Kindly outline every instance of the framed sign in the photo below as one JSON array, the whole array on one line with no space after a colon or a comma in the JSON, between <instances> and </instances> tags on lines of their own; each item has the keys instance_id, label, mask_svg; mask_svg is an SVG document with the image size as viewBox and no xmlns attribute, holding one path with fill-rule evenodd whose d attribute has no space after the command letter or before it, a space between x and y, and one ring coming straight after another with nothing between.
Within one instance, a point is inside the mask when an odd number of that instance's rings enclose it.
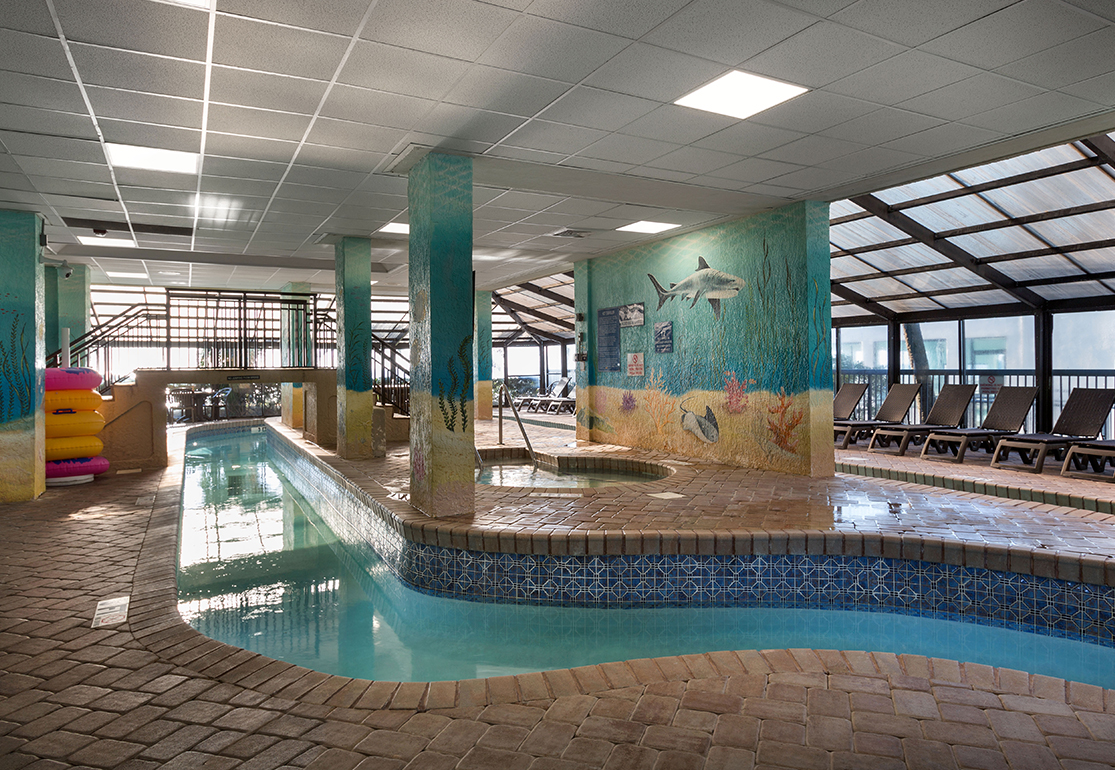
<instances>
[{"instance_id":1,"label":"framed sign","mask_svg":"<svg viewBox=\"0 0 1115 770\"><path fill-rule=\"evenodd\" d=\"M636 327L644 325L645 313L644 303L634 303L619 307L619 323L620 327Z\"/></svg>"},{"instance_id":2,"label":"framed sign","mask_svg":"<svg viewBox=\"0 0 1115 770\"><path fill-rule=\"evenodd\" d=\"M620 372L620 335L619 308L599 308L597 323L597 370L607 372Z\"/></svg>"},{"instance_id":3,"label":"framed sign","mask_svg":"<svg viewBox=\"0 0 1115 770\"><path fill-rule=\"evenodd\" d=\"M672 321L666 321L664 322L655 322L654 327L654 349L655 353L668 354L673 352L673 344Z\"/></svg>"}]
</instances>

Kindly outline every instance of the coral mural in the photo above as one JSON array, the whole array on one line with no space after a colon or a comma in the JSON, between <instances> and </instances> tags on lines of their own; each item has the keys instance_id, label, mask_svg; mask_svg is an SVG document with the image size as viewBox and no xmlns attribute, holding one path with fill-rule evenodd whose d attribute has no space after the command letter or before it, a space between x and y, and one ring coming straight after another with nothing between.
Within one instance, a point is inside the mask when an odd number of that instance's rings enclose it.
<instances>
[{"instance_id":1,"label":"coral mural","mask_svg":"<svg viewBox=\"0 0 1115 770\"><path fill-rule=\"evenodd\" d=\"M831 440L822 440L831 428L830 305L827 204L808 202L643 245L575 265L578 312L584 313L589 356L578 420L578 437L657 449L739 465L810 475L830 475L833 468ZM645 374L602 370L595 365L596 323L600 311L645 302L647 325L619 329L618 355L644 354ZM670 328L670 343L656 345L654 329ZM615 425L616 433L605 436L600 425ZM614 332L608 343L615 349Z\"/></svg>"}]
</instances>

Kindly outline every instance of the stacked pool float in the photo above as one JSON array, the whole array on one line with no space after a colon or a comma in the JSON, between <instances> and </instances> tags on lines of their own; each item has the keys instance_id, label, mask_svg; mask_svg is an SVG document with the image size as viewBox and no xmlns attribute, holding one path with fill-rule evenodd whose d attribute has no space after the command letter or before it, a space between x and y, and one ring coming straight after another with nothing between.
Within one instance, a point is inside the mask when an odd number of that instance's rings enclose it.
<instances>
[{"instance_id":1,"label":"stacked pool float","mask_svg":"<svg viewBox=\"0 0 1115 770\"><path fill-rule=\"evenodd\" d=\"M109 461L100 455L104 443L96 436L105 426L105 418L96 411L103 401L96 389L102 381L101 375L92 369L80 367L46 368L44 408L46 413L46 482L48 486L65 486L92 482L95 476L109 470Z\"/></svg>"}]
</instances>

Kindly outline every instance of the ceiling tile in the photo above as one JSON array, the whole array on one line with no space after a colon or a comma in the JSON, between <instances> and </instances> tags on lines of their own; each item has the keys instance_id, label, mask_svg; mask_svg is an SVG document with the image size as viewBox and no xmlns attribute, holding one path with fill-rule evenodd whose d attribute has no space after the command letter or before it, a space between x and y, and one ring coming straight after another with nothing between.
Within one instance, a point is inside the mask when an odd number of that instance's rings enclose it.
<instances>
[{"instance_id":1,"label":"ceiling tile","mask_svg":"<svg viewBox=\"0 0 1115 770\"><path fill-rule=\"evenodd\" d=\"M210 97L212 102L308 114L314 114L324 96L328 84L324 81L260 72L255 72L220 66L214 66L212 73Z\"/></svg>"},{"instance_id":2,"label":"ceiling tile","mask_svg":"<svg viewBox=\"0 0 1115 770\"><path fill-rule=\"evenodd\" d=\"M117 183L122 186L143 187L165 190L180 190L190 192L195 191L197 187L197 175L181 174L171 174L163 172L126 168L116 168L115 173Z\"/></svg>"},{"instance_id":3,"label":"ceiling tile","mask_svg":"<svg viewBox=\"0 0 1115 770\"><path fill-rule=\"evenodd\" d=\"M507 209L520 209L524 211L540 211L560 203L566 199L562 196L515 191L509 191L494 199L494 207L499 207Z\"/></svg>"},{"instance_id":4,"label":"ceiling tile","mask_svg":"<svg viewBox=\"0 0 1115 770\"><path fill-rule=\"evenodd\" d=\"M763 0L695 0L643 37L642 41L734 66L817 22L815 16Z\"/></svg>"},{"instance_id":5,"label":"ceiling tile","mask_svg":"<svg viewBox=\"0 0 1115 770\"><path fill-rule=\"evenodd\" d=\"M1046 88L1055 89L1107 73L1111 70L1113 51L1115 47L1115 28L1107 27L1096 32L1045 50L1002 67L997 71L1001 74Z\"/></svg>"},{"instance_id":6,"label":"ceiling tile","mask_svg":"<svg viewBox=\"0 0 1115 770\"><path fill-rule=\"evenodd\" d=\"M796 98L755 115L750 120L757 123L804 132L817 132L875 111L879 106L869 102L820 90L806 93Z\"/></svg>"},{"instance_id":7,"label":"ceiling tile","mask_svg":"<svg viewBox=\"0 0 1115 770\"><path fill-rule=\"evenodd\" d=\"M277 3L272 0L217 0L217 11L294 26L346 35L351 35L369 6L369 0L330 0L326 2L302 3Z\"/></svg>"},{"instance_id":8,"label":"ceiling tile","mask_svg":"<svg viewBox=\"0 0 1115 770\"><path fill-rule=\"evenodd\" d=\"M259 197L266 201L276 189L276 182L267 180L241 179L206 175L201 178L201 193L217 194L229 196L252 196Z\"/></svg>"},{"instance_id":9,"label":"ceiling tile","mask_svg":"<svg viewBox=\"0 0 1115 770\"><path fill-rule=\"evenodd\" d=\"M1042 91L1035 87L991 73L983 73L900 103L902 108L948 120L961 120L982 112L1038 95Z\"/></svg>"},{"instance_id":10,"label":"ceiling tile","mask_svg":"<svg viewBox=\"0 0 1115 770\"><path fill-rule=\"evenodd\" d=\"M44 3L31 2L27 3L9 3L0 19L0 28L32 33L38 35L57 37L56 29L50 14L48 6Z\"/></svg>"},{"instance_id":11,"label":"ceiling tile","mask_svg":"<svg viewBox=\"0 0 1115 770\"><path fill-rule=\"evenodd\" d=\"M781 185L806 190L817 190L824 189L843 182L848 178L845 172L816 167L801 170L768 180L775 185Z\"/></svg>"},{"instance_id":12,"label":"ceiling tile","mask_svg":"<svg viewBox=\"0 0 1115 770\"><path fill-rule=\"evenodd\" d=\"M26 176L21 172L16 173L10 172L0 172L0 186L17 190L30 192L34 191L34 187Z\"/></svg>"},{"instance_id":13,"label":"ceiling tile","mask_svg":"<svg viewBox=\"0 0 1115 770\"><path fill-rule=\"evenodd\" d=\"M247 137L211 132L207 133L206 155L216 155L234 158L268 161L285 164L291 160L298 145L294 142Z\"/></svg>"},{"instance_id":14,"label":"ceiling tile","mask_svg":"<svg viewBox=\"0 0 1115 770\"><path fill-rule=\"evenodd\" d=\"M922 160L923 156L882 147L870 147L823 163L823 167L841 170L860 177L871 175L898 168Z\"/></svg>"},{"instance_id":15,"label":"ceiling tile","mask_svg":"<svg viewBox=\"0 0 1115 770\"><path fill-rule=\"evenodd\" d=\"M644 35L685 6L689 0L641 0L637 2L604 3L597 0L535 0L529 8L531 14L559 20L580 26L634 39Z\"/></svg>"},{"instance_id":16,"label":"ceiling tile","mask_svg":"<svg viewBox=\"0 0 1115 770\"><path fill-rule=\"evenodd\" d=\"M529 117L536 114L556 99L568 89L568 84L480 65L470 67L444 99L448 102L498 112Z\"/></svg>"},{"instance_id":17,"label":"ceiling tile","mask_svg":"<svg viewBox=\"0 0 1115 770\"><path fill-rule=\"evenodd\" d=\"M73 80L62 80L33 76L12 72L4 72L0 80L0 103L30 106L67 112L85 114L87 110L78 87Z\"/></svg>"},{"instance_id":18,"label":"ceiling tile","mask_svg":"<svg viewBox=\"0 0 1115 770\"><path fill-rule=\"evenodd\" d=\"M203 174L213 176L276 181L280 179L286 171L286 164L281 163L229 158L206 154L203 165Z\"/></svg>"},{"instance_id":19,"label":"ceiling tile","mask_svg":"<svg viewBox=\"0 0 1115 770\"><path fill-rule=\"evenodd\" d=\"M33 133L48 132L55 135L77 138L93 139L97 136L92 121L87 114L78 114L45 110L15 105L5 105L0 111L0 130L6 130Z\"/></svg>"},{"instance_id":20,"label":"ceiling tile","mask_svg":"<svg viewBox=\"0 0 1115 770\"><path fill-rule=\"evenodd\" d=\"M694 174L690 172L684 172L647 166L638 166L627 173L639 176L677 182L684 182L692 178ZM706 151L696 150L696 152L708 152Z\"/></svg>"},{"instance_id":21,"label":"ceiling tile","mask_svg":"<svg viewBox=\"0 0 1115 770\"><path fill-rule=\"evenodd\" d=\"M666 169L678 172L687 172L689 176L707 173L734 163L739 160L739 156L706 149L691 147L684 147L653 160L649 165L657 169Z\"/></svg>"},{"instance_id":22,"label":"ceiling tile","mask_svg":"<svg viewBox=\"0 0 1115 770\"><path fill-rule=\"evenodd\" d=\"M821 133L826 136L866 144L880 144L939 125L944 121L917 113L891 108L884 108L825 130Z\"/></svg>"},{"instance_id":23,"label":"ceiling tile","mask_svg":"<svg viewBox=\"0 0 1115 770\"><path fill-rule=\"evenodd\" d=\"M102 48L74 43L70 48L83 82L89 85L96 85L198 99L203 97L205 68L202 63L165 58L146 54Z\"/></svg>"},{"instance_id":24,"label":"ceiling tile","mask_svg":"<svg viewBox=\"0 0 1115 770\"><path fill-rule=\"evenodd\" d=\"M964 121L972 125L1003 133L1016 133L1037 129L1052 122L1066 122L1084 115L1099 112L1102 108L1097 104L1066 94L1055 92L1047 92L1037 96L995 109L983 112Z\"/></svg>"},{"instance_id":25,"label":"ceiling tile","mask_svg":"<svg viewBox=\"0 0 1115 770\"><path fill-rule=\"evenodd\" d=\"M740 67L745 70L809 88L817 88L890 58L904 51L903 47L832 22L822 21L745 61Z\"/></svg>"},{"instance_id":26,"label":"ceiling tile","mask_svg":"<svg viewBox=\"0 0 1115 770\"><path fill-rule=\"evenodd\" d=\"M1061 88L1062 91L1100 104L1115 105L1115 71L1095 78Z\"/></svg>"},{"instance_id":27,"label":"ceiling tile","mask_svg":"<svg viewBox=\"0 0 1115 770\"><path fill-rule=\"evenodd\" d=\"M92 181L111 184L112 178L107 165L103 163L89 163L60 160L49 158L27 157L16 157L22 171L30 176L43 176Z\"/></svg>"},{"instance_id":28,"label":"ceiling tile","mask_svg":"<svg viewBox=\"0 0 1115 770\"><path fill-rule=\"evenodd\" d=\"M165 3L156 3L149 0L53 0L65 36L71 41L203 61L205 60L208 34L208 13L200 9Z\"/></svg>"},{"instance_id":29,"label":"ceiling tile","mask_svg":"<svg viewBox=\"0 0 1115 770\"><path fill-rule=\"evenodd\" d=\"M514 159L537 163L552 164L557 163L567 157L567 153L551 152L540 150L523 148L500 144L487 149L484 154L489 157L497 157Z\"/></svg>"},{"instance_id":30,"label":"ceiling tile","mask_svg":"<svg viewBox=\"0 0 1115 770\"><path fill-rule=\"evenodd\" d=\"M351 171L311 166L303 164L297 164L291 167L284 182L292 184L311 185L319 187L332 187L353 189L366 179L366 174L362 172Z\"/></svg>"},{"instance_id":31,"label":"ceiling tile","mask_svg":"<svg viewBox=\"0 0 1115 770\"><path fill-rule=\"evenodd\" d=\"M347 47L346 38L305 30L301 30L221 15L216 22L213 58L214 63L284 74L328 80L332 77Z\"/></svg>"},{"instance_id":32,"label":"ceiling tile","mask_svg":"<svg viewBox=\"0 0 1115 770\"><path fill-rule=\"evenodd\" d=\"M460 78L468 67L467 63L446 57L367 41L359 41L353 49L339 77L339 82L380 90L431 99L440 100Z\"/></svg>"},{"instance_id":33,"label":"ceiling tile","mask_svg":"<svg viewBox=\"0 0 1115 770\"><path fill-rule=\"evenodd\" d=\"M1085 35L1102 27L1104 23L1089 14L1074 9L1054 0L1024 0L923 45L923 50L986 69L993 69L1072 39Z\"/></svg>"},{"instance_id":34,"label":"ceiling tile","mask_svg":"<svg viewBox=\"0 0 1115 770\"><path fill-rule=\"evenodd\" d=\"M826 86L826 90L882 104L892 105L979 74L979 69L918 50L909 50L885 61L854 73Z\"/></svg>"},{"instance_id":35,"label":"ceiling tile","mask_svg":"<svg viewBox=\"0 0 1115 770\"><path fill-rule=\"evenodd\" d=\"M891 0L860 0L829 17L834 21L909 46L916 46L1004 8L1018 0L920 0L904 3Z\"/></svg>"},{"instance_id":36,"label":"ceiling tile","mask_svg":"<svg viewBox=\"0 0 1115 770\"><path fill-rule=\"evenodd\" d=\"M712 172L710 176L745 182L757 183L801 169L801 165L759 158L750 158L734 164L720 168Z\"/></svg>"},{"instance_id":37,"label":"ceiling tile","mask_svg":"<svg viewBox=\"0 0 1115 770\"><path fill-rule=\"evenodd\" d=\"M405 134L400 130L319 117L306 140L318 144L377 152L389 152Z\"/></svg>"},{"instance_id":38,"label":"ceiling tile","mask_svg":"<svg viewBox=\"0 0 1115 770\"><path fill-rule=\"evenodd\" d=\"M199 100L167 97L159 95L92 86L85 87L94 111L98 118L111 118L183 127L201 130L203 102Z\"/></svg>"},{"instance_id":39,"label":"ceiling tile","mask_svg":"<svg viewBox=\"0 0 1115 770\"><path fill-rule=\"evenodd\" d=\"M663 102L672 102L724 73L726 67L696 57L641 43L634 43L598 69L584 81L585 85L606 89Z\"/></svg>"},{"instance_id":40,"label":"ceiling tile","mask_svg":"<svg viewBox=\"0 0 1115 770\"><path fill-rule=\"evenodd\" d=\"M43 37L4 29L0 29L0 70L23 73L67 80L72 78L72 73L60 41L56 38Z\"/></svg>"},{"instance_id":41,"label":"ceiling tile","mask_svg":"<svg viewBox=\"0 0 1115 770\"><path fill-rule=\"evenodd\" d=\"M413 128L436 105L434 101L400 94L372 90L339 84L334 86L322 110L321 115L352 121L405 129Z\"/></svg>"},{"instance_id":42,"label":"ceiling tile","mask_svg":"<svg viewBox=\"0 0 1115 770\"><path fill-rule=\"evenodd\" d=\"M580 155L624 163L643 164L674 150L679 149L679 145L653 140L613 134L588 147Z\"/></svg>"},{"instance_id":43,"label":"ceiling tile","mask_svg":"<svg viewBox=\"0 0 1115 770\"><path fill-rule=\"evenodd\" d=\"M479 59L479 63L514 71L576 84L631 43L627 39L531 15L524 15L516 19L500 37Z\"/></svg>"},{"instance_id":44,"label":"ceiling tile","mask_svg":"<svg viewBox=\"0 0 1115 770\"><path fill-rule=\"evenodd\" d=\"M309 165L369 173L382 163L385 157L384 153L374 153L351 149L338 148L306 143L302 147L297 156L298 162Z\"/></svg>"},{"instance_id":45,"label":"ceiling tile","mask_svg":"<svg viewBox=\"0 0 1115 770\"><path fill-rule=\"evenodd\" d=\"M35 181L35 185L38 191L43 194L64 195L74 197L86 197L105 200L113 200L116 196L113 185L86 181L56 179L48 177L38 177Z\"/></svg>"},{"instance_id":46,"label":"ceiling tile","mask_svg":"<svg viewBox=\"0 0 1115 770\"><path fill-rule=\"evenodd\" d=\"M471 61L477 60L518 16L515 12L473 0L380 0L361 36L366 39Z\"/></svg>"},{"instance_id":47,"label":"ceiling tile","mask_svg":"<svg viewBox=\"0 0 1115 770\"><path fill-rule=\"evenodd\" d=\"M189 152L198 152L200 148L200 131L168 126L163 126L108 119L101 119L99 123L104 139L108 142Z\"/></svg>"},{"instance_id":48,"label":"ceiling tile","mask_svg":"<svg viewBox=\"0 0 1115 770\"><path fill-rule=\"evenodd\" d=\"M1003 137L1000 133L958 123L948 123L887 143L884 147L931 157L945 155L957 152L965 148L990 142Z\"/></svg>"},{"instance_id":49,"label":"ceiling tile","mask_svg":"<svg viewBox=\"0 0 1115 770\"><path fill-rule=\"evenodd\" d=\"M222 105L211 105L209 110L208 129L212 131L294 141L301 141L310 122L310 116L290 113L260 110L251 108Z\"/></svg>"},{"instance_id":50,"label":"ceiling tile","mask_svg":"<svg viewBox=\"0 0 1115 770\"><path fill-rule=\"evenodd\" d=\"M540 113L538 117L547 120L609 131L614 131L660 106L658 102L618 93L578 85L564 94Z\"/></svg>"},{"instance_id":51,"label":"ceiling tile","mask_svg":"<svg viewBox=\"0 0 1115 770\"><path fill-rule=\"evenodd\" d=\"M423 131L427 133L460 139L493 143L500 141L525 121L521 118L490 112L469 109L461 106L443 103L438 105L423 122Z\"/></svg>"},{"instance_id":52,"label":"ceiling tile","mask_svg":"<svg viewBox=\"0 0 1115 770\"><path fill-rule=\"evenodd\" d=\"M333 205L339 204L347 199L352 193L352 188L310 186L285 182L279 189L279 194L288 199L297 199L309 201L317 201L329 203Z\"/></svg>"},{"instance_id":53,"label":"ceiling tile","mask_svg":"<svg viewBox=\"0 0 1115 770\"><path fill-rule=\"evenodd\" d=\"M593 129L570 126L538 120L531 120L521 126L505 139L503 143L518 147L541 150L568 155L576 153L591 144L607 136L606 132Z\"/></svg>"},{"instance_id":54,"label":"ceiling tile","mask_svg":"<svg viewBox=\"0 0 1115 770\"><path fill-rule=\"evenodd\" d=\"M1115 7L1107 0L1067 0L1067 2L1089 12L1100 16L1110 21L1115 21Z\"/></svg>"},{"instance_id":55,"label":"ceiling tile","mask_svg":"<svg viewBox=\"0 0 1115 770\"><path fill-rule=\"evenodd\" d=\"M623 126L621 130L623 134L683 144L689 144L738 123L736 119L690 108L670 104L659 107L650 113Z\"/></svg>"},{"instance_id":56,"label":"ceiling tile","mask_svg":"<svg viewBox=\"0 0 1115 770\"><path fill-rule=\"evenodd\" d=\"M741 155L756 155L806 136L801 132L768 126L748 121L742 121L696 142L695 146Z\"/></svg>"}]
</instances>

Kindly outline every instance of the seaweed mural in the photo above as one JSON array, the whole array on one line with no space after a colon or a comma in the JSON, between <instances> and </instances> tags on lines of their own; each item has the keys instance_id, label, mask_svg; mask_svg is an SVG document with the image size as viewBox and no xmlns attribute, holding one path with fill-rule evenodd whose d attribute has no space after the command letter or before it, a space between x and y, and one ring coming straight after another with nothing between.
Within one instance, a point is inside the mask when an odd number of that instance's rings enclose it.
<instances>
[{"instance_id":1,"label":"seaweed mural","mask_svg":"<svg viewBox=\"0 0 1115 770\"><path fill-rule=\"evenodd\" d=\"M802 422L805 415L804 410L793 407L793 399L782 389L779 394L778 403L768 408L767 412L773 416L767 420L773 444L788 452L796 452L799 440L792 435Z\"/></svg>"},{"instance_id":2,"label":"seaweed mural","mask_svg":"<svg viewBox=\"0 0 1115 770\"><path fill-rule=\"evenodd\" d=\"M661 434L675 408L674 399L670 397L665 389L664 377L661 368L656 372L652 367L646 375L644 400L645 410L655 426L656 433Z\"/></svg>"},{"instance_id":3,"label":"seaweed mural","mask_svg":"<svg viewBox=\"0 0 1115 770\"><path fill-rule=\"evenodd\" d=\"M446 428L450 431L456 431L458 410L461 418L461 431L467 431L468 421L468 400L472 386L473 372L469 348L474 336L470 334L462 340L455 357L450 357L447 362L447 369L451 380L450 397L446 398L443 381L438 381L438 405ZM459 361L463 371L459 377L455 361Z\"/></svg>"},{"instance_id":4,"label":"seaweed mural","mask_svg":"<svg viewBox=\"0 0 1115 770\"><path fill-rule=\"evenodd\" d=\"M30 414L35 406L34 375L31 362L34 357L28 354L27 324L22 315L15 310L0 310L0 315L11 315L10 328L6 333L0 332L0 422L9 422Z\"/></svg>"},{"instance_id":5,"label":"seaweed mural","mask_svg":"<svg viewBox=\"0 0 1115 770\"><path fill-rule=\"evenodd\" d=\"M371 373L371 335L365 330L366 324L362 321L351 325L345 331L346 386L350 391L365 392L372 389L373 385Z\"/></svg>"},{"instance_id":6,"label":"seaweed mural","mask_svg":"<svg viewBox=\"0 0 1115 770\"><path fill-rule=\"evenodd\" d=\"M810 351L810 373L811 381L815 387L823 383L824 374L831 369L830 334L831 307L829 305L829 286L822 287L814 279L812 296L811 319L813 327L814 341Z\"/></svg>"}]
</instances>

